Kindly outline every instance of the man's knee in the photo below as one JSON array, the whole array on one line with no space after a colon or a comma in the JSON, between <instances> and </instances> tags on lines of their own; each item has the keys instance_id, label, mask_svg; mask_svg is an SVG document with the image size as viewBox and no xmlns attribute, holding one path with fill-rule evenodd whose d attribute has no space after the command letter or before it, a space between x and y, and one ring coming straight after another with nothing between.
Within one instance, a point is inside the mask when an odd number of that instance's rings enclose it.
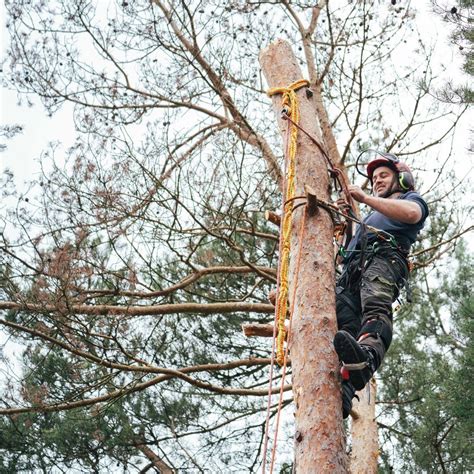
<instances>
[{"instance_id":1,"label":"man's knee","mask_svg":"<svg viewBox=\"0 0 474 474\"><path fill-rule=\"evenodd\" d=\"M377 318L366 319L363 323L358 335L358 339L361 343L372 346L375 348L380 355L381 360L390 346L392 339L392 325L391 320L384 316L381 316Z\"/></svg>"}]
</instances>

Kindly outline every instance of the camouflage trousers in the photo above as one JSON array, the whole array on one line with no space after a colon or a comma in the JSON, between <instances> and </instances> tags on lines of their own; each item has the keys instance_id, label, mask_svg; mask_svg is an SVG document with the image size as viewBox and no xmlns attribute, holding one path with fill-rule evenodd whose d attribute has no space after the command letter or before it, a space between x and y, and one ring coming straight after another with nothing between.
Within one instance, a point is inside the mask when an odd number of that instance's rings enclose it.
<instances>
[{"instance_id":1,"label":"camouflage trousers","mask_svg":"<svg viewBox=\"0 0 474 474\"><path fill-rule=\"evenodd\" d=\"M392 304L396 299L408 276L408 266L405 258L400 255L396 250L389 248L383 248L376 253L369 256L364 270L361 275L358 258L353 259L346 266L336 285L336 306L338 329L347 331L363 345L372 347L376 354L376 368L379 367L392 340L393 322Z\"/></svg>"}]
</instances>

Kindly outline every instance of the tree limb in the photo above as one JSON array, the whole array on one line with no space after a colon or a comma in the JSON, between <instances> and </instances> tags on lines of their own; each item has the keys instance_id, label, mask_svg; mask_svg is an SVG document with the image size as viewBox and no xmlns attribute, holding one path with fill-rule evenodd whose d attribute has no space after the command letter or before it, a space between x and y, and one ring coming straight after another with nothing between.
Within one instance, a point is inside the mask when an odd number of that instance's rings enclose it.
<instances>
[{"instance_id":1,"label":"tree limb","mask_svg":"<svg viewBox=\"0 0 474 474\"><path fill-rule=\"evenodd\" d=\"M57 312L63 314L68 314L73 313L97 316L102 315L111 315L142 316L168 314L185 313L216 314L242 312L274 313L274 306L269 304L259 303L232 302L216 303L184 303L144 306L93 305L80 305L57 306L50 304L24 303L20 303L12 301L2 301L0 304L0 310L14 310L41 313L52 313Z\"/></svg>"}]
</instances>

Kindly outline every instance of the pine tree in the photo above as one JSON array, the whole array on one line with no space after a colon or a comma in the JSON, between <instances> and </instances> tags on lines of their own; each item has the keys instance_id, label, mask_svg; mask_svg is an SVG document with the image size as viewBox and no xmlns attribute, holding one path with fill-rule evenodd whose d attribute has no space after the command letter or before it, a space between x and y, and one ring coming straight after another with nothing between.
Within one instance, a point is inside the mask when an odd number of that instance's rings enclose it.
<instances>
[{"instance_id":1,"label":"pine tree","mask_svg":"<svg viewBox=\"0 0 474 474\"><path fill-rule=\"evenodd\" d=\"M386 447L394 446L401 455L392 466L396 472L417 470L431 472L469 472L473 467L473 451L469 438L473 428L474 419L471 409L474 397L474 391L469 381L473 373L473 351L472 346L473 330L472 315L474 299L470 287L473 277L473 259L465 243L460 242L454 254L455 259L434 277L422 269L416 273L417 289L413 303L405 306L397 317L397 338L382 374L383 386L381 406L383 410Z\"/></svg>"},{"instance_id":2,"label":"pine tree","mask_svg":"<svg viewBox=\"0 0 474 474\"><path fill-rule=\"evenodd\" d=\"M370 147L399 153L421 172L426 154L428 170L445 168L433 158L439 144L451 137L463 112L451 104L438 104L428 93L434 80L428 58L419 57L401 66L392 64L406 49L419 50L418 36L411 34L413 9L372 1L310 4L226 2L137 1L129 2L21 1L7 3L10 46L4 70L9 86L17 90L21 101L36 96L51 115L64 105L73 105L78 140L67 151L54 144L42 153L42 172L26 191L14 189L10 172L1 177L6 206L2 215L0 319L7 340L2 395L1 452L4 471L68 469L107 471L110 465L123 470L256 471L261 464L270 350L269 340L243 338L240 329L241 322L272 323L274 307L266 299L276 283L278 232L264 221L264 211L280 209L282 197L283 151L257 60L259 52L280 35L291 41L305 72L315 86L306 93L315 98L325 146L332 160L353 175L354 161L361 150ZM463 186L451 175L447 183L434 177L425 184L432 196L447 187L459 213L446 211L425 236L418 258L427 265L436 260L463 231ZM279 465L291 465L293 431L283 430ZM291 391L285 391L284 411L291 420ZM11 342L19 360L11 356Z\"/></svg>"}]
</instances>

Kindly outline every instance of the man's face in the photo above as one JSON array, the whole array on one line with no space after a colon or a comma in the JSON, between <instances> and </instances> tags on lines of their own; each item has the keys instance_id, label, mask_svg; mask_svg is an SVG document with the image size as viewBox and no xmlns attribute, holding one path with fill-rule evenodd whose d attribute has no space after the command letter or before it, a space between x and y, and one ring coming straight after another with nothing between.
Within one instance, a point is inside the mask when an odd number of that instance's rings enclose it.
<instances>
[{"instance_id":1,"label":"man's face","mask_svg":"<svg viewBox=\"0 0 474 474\"><path fill-rule=\"evenodd\" d=\"M372 182L373 188L373 192L376 197L384 197L391 191L396 173L389 167L382 166L377 168L376 168L373 174Z\"/></svg>"}]
</instances>

